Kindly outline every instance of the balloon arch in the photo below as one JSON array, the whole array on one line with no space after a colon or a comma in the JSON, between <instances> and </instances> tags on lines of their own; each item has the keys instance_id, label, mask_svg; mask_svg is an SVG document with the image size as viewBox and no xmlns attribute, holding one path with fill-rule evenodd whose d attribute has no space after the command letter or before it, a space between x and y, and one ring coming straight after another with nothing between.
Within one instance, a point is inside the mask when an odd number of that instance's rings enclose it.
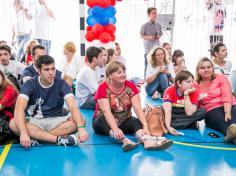
<instances>
[{"instance_id":1,"label":"balloon arch","mask_svg":"<svg viewBox=\"0 0 236 176\"><path fill-rule=\"evenodd\" d=\"M87 26L86 30L86 34L85 37L88 42L92 42L94 40L98 40L102 42L103 43L107 43L111 41L115 41L116 37L115 38L116 26L115 27L116 20L116 16L115 18L116 11L115 7L116 1L122 1L120 0L87 0L87 4L89 7L88 12L87 10L88 16L86 19Z\"/></svg>"}]
</instances>

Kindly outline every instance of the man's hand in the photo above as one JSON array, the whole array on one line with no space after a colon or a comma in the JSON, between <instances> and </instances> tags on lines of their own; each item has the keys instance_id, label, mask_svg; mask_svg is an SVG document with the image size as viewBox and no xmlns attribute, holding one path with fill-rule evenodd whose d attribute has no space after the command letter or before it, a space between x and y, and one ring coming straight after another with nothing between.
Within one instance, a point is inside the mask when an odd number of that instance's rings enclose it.
<instances>
[{"instance_id":1,"label":"man's hand","mask_svg":"<svg viewBox=\"0 0 236 176\"><path fill-rule=\"evenodd\" d=\"M28 148L31 146L31 142L30 137L27 133L28 132L21 132L20 135L20 142L23 147Z\"/></svg>"},{"instance_id":2,"label":"man's hand","mask_svg":"<svg viewBox=\"0 0 236 176\"><path fill-rule=\"evenodd\" d=\"M88 138L88 134L85 128L79 128L78 131L78 143L82 143L86 141Z\"/></svg>"}]
</instances>

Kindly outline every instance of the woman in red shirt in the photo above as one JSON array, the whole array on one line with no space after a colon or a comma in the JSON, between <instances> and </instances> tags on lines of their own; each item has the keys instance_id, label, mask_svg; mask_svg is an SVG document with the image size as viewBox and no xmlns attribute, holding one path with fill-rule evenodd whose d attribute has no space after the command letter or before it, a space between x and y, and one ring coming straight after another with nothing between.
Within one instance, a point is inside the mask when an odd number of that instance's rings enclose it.
<instances>
[{"instance_id":1,"label":"woman in red shirt","mask_svg":"<svg viewBox=\"0 0 236 176\"><path fill-rule=\"evenodd\" d=\"M13 118L13 114L14 108L18 94L17 88L5 77L4 73L0 70L0 132L3 133L10 133L9 126L9 121Z\"/></svg>"},{"instance_id":2,"label":"woman in red shirt","mask_svg":"<svg viewBox=\"0 0 236 176\"><path fill-rule=\"evenodd\" d=\"M106 80L99 86L95 96L96 106L93 122L93 128L96 133L104 135L109 135L123 143L122 147L124 151L130 150L136 147L138 143L135 143L126 137L125 134L133 134L137 137L140 142L144 143L144 148L148 150L153 150L164 149L168 147L173 144L173 141L163 138L159 138L155 140L150 136L145 116L142 110L139 92L136 86L131 82L126 79L125 65L118 61L111 61L106 68ZM132 106L138 118L132 116L131 110Z\"/></svg>"},{"instance_id":3,"label":"woman in red shirt","mask_svg":"<svg viewBox=\"0 0 236 176\"><path fill-rule=\"evenodd\" d=\"M199 103L201 107L205 108L207 115L205 120L207 125L211 128L221 132L225 135L224 142L232 142L236 144L236 101L232 94L232 89L230 84L227 78L224 75L216 74L215 75L213 63L209 58L205 57L198 62L196 69L196 80L199 85L200 96L199 94Z\"/></svg>"}]
</instances>

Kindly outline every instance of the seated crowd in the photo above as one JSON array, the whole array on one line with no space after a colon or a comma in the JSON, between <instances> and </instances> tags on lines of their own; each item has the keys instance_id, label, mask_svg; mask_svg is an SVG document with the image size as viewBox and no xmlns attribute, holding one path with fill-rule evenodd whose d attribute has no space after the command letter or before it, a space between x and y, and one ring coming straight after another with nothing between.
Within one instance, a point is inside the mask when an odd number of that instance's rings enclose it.
<instances>
[{"instance_id":1,"label":"seated crowd","mask_svg":"<svg viewBox=\"0 0 236 176\"><path fill-rule=\"evenodd\" d=\"M121 143L123 151L128 151L134 148L139 144L129 139L125 134L133 134L137 139L148 150L154 150L165 149L172 145L173 141L161 137L154 138L150 133L146 117L141 106L140 91L135 83L127 79L126 72L126 62L120 51L120 46L116 42L116 49L108 49L91 46L86 49L86 62L81 60L76 54L76 46L71 42L66 43L64 47L64 59L59 70L56 69L55 62L52 57L46 54L44 47L32 42L24 57L24 64L11 59L11 48L6 45L0 46L0 133L19 135L20 144L26 148L31 146L33 142L41 141L63 145L75 145L84 142L88 139L88 133L85 128L86 121L80 112L79 108L94 110L92 125L95 133L103 135L108 135ZM164 124L167 130L171 135L181 135L178 129L192 128L198 129L200 121L204 119L207 126L224 134L224 141L236 144L236 99L232 93L236 93L235 70L231 71L232 63L224 58L228 57L226 46L222 43L218 43L211 48L211 59L204 57L200 59L196 67L195 77L186 67L183 51L177 50L171 55L170 44L166 43L162 46L155 46L147 55L148 62L145 74L145 92L154 99L163 99ZM133 107L136 117L130 112ZM75 97L72 90L73 86L75 90ZM168 46L168 51L164 48Z\"/></svg>"}]
</instances>

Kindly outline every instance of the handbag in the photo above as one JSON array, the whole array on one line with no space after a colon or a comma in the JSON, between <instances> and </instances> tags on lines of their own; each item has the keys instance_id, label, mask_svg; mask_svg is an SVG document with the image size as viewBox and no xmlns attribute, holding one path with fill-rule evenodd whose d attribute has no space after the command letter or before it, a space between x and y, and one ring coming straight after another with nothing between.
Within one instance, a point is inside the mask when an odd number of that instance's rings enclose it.
<instances>
[{"instance_id":1,"label":"handbag","mask_svg":"<svg viewBox=\"0 0 236 176\"><path fill-rule=\"evenodd\" d=\"M160 137L168 133L167 129L165 128L164 121L164 115L163 110L161 106L147 105L146 105L143 110L144 113L146 118L150 134L152 136Z\"/></svg>"}]
</instances>

